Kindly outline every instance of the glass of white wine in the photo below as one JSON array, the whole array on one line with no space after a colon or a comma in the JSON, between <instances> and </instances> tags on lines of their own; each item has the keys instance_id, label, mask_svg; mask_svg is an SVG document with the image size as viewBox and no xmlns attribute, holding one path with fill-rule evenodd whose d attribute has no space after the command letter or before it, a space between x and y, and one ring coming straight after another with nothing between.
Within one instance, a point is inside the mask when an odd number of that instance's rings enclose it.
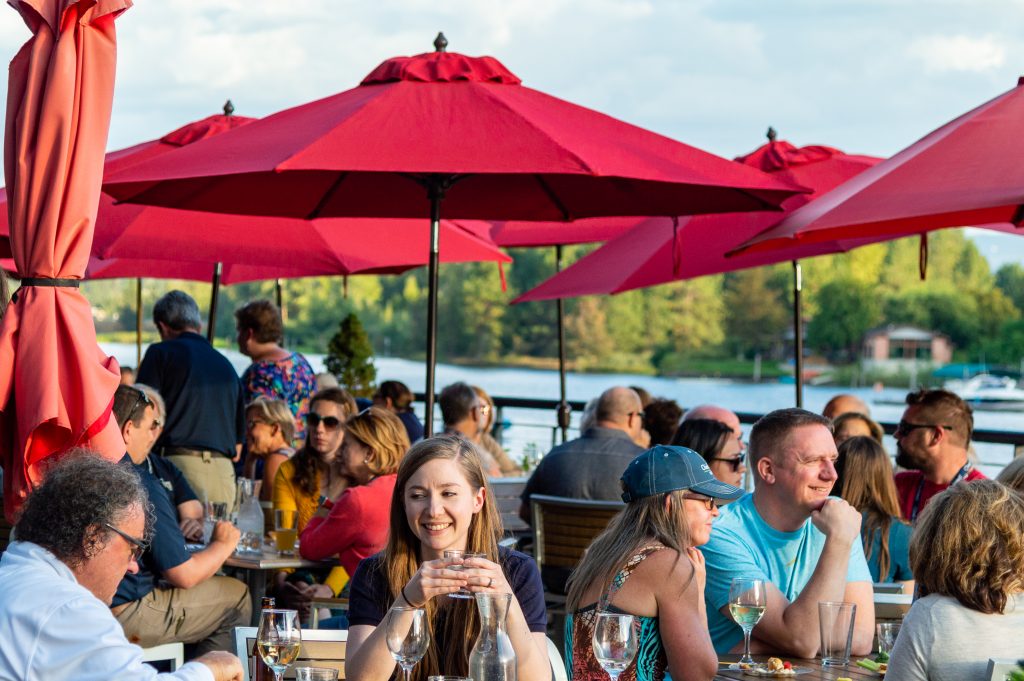
<instances>
[{"instance_id":1,"label":"glass of white wine","mask_svg":"<svg viewBox=\"0 0 1024 681\"><path fill-rule=\"evenodd\" d=\"M598 612L596 618L592 639L592 646L596 659L609 676L612 681L616 681L621 673L628 667L636 655L638 644L638 634L633 615L608 612Z\"/></svg>"},{"instance_id":2,"label":"glass of white wine","mask_svg":"<svg viewBox=\"0 0 1024 681\"><path fill-rule=\"evenodd\" d=\"M263 609L261 613L260 622L257 634L257 649L263 661L275 673L275 681L281 681L287 668L299 655L301 644L301 634L297 610L277 609Z\"/></svg>"},{"instance_id":3,"label":"glass of white wine","mask_svg":"<svg viewBox=\"0 0 1024 681\"><path fill-rule=\"evenodd\" d=\"M402 606L393 606L387 615L386 642L392 656L403 670L405 681L410 681L412 668L422 659L427 650L430 640L425 609Z\"/></svg>"},{"instance_id":4,"label":"glass of white wine","mask_svg":"<svg viewBox=\"0 0 1024 681\"><path fill-rule=\"evenodd\" d=\"M751 633L753 629L763 616L767 603L766 585L763 579L735 578L731 583L729 599L729 607L731 615L744 632L744 653L739 662L743 664L755 664L750 654L750 645Z\"/></svg>"}]
</instances>

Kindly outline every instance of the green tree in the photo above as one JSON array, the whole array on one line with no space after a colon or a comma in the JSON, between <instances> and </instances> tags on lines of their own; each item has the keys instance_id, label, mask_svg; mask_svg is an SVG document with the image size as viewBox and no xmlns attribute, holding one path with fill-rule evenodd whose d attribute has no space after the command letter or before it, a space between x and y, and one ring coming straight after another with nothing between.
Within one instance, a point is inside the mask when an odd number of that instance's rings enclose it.
<instances>
[{"instance_id":1,"label":"green tree","mask_svg":"<svg viewBox=\"0 0 1024 681\"><path fill-rule=\"evenodd\" d=\"M727 274L724 279L723 301L725 312L725 334L730 351L737 356L751 357L757 353L777 355L789 323L790 309L780 292L777 284L779 269L770 267L759 267Z\"/></svg>"},{"instance_id":2,"label":"green tree","mask_svg":"<svg viewBox=\"0 0 1024 681\"><path fill-rule=\"evenodd\" d=\"M1024 312L1024 267L1016 263L1003 265L998 271L995 276L996 286L1013 301L1018 310Z\"/></svg>"},{"instance_id":3,"label":"green tree","mask_svg":"<svg viewBox=\"0 0 1024 681\"><path fill-rule=\"evenodd\" d=\"M373 356L373 348L360 320L355 313L349 313L340 323L338 332L330 339L325 363L327 370L337 378L339 383L355 396L370 397L375 389L376 370L372 360Z\"/></svg>"},{"instance_id":4,"label":"green tree","mask_svg":"<svg viewBox=\"0 0 1024 681\"><path fill-rule=\"evenodd\" d=\"M818 311L810 321L807 330L807 341L809 346L825 352L836 358L850 360L856 357L858 348L867 330L878 324L881 318L880 304L871 286L849 279L837 279L823 286L817 296Z\"/></svg>"}]
</instances>

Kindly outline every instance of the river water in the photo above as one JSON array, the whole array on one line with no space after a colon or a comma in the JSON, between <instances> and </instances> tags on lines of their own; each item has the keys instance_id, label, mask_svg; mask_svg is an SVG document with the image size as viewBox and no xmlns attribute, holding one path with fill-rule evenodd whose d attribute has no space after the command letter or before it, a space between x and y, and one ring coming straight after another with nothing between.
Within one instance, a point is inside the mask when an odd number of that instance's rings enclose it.
<instances>
[{"instance_id":1,"label":"river water","mask_svg":"<svg viewBox=\"0 0 1024 681\"><path fill-rule=\"evenodd\" d=\"M628 374L580 374L570 372L567 376L567 397L571 400L587 401L613 385L631 385L643 387L653 395L674 399L683 407L704 403L718 404L739 412L763 413L794 404L794 386L768 382L755 384L719 379L653 377ZM480 368L438 364L436 380L437 389L456 381L462 381L482 387L494 396L558 399L558 374L554 371L517 368ZM536 447L542 452L551 447L555 416L554 411L506 409L503 416L514 425L504 432L503 443L516 458L526 449ZM869 388L838 389L834 387L804 386L804 407L818 413L836 392L848 392L858 395L870 405L874 418L883 421L897 422L904 410L900 404L907 391L903 389L884 388L880 390ZM398 358L376 358L377 380L400 380L417 393L425 389L424 363ZM1017 431L1024 431L1024 412L975 412L975 428ZM993 476L1012 458L1012 447L979 442L975 447L983 464L980 468L986 475ZM136 354L134 343L100 343L101 348L123 365L134 366ZM240 374L251 361L236 350L220 349ZM315 371L323 371L323 355L306 354ZM886 443L889 452L895 451L895 443L887 436ZM573 425L577 424L579 413L573 413Z\"/></svg>"}]
</instances>

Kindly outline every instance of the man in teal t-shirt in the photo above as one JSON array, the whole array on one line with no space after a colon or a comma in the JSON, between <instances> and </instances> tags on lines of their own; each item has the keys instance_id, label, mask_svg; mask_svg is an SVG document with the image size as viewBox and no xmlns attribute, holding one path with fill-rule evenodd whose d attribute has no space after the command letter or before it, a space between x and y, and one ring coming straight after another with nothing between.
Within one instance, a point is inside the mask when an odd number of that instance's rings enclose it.
<instances>
[{"instance_id":1,"label":"man in teal t-shirt","mask_svg":"<svg viewBox=\"0 0 1024 681\"><path fill-rule=\"evenodd\" d=\"M706 558L707 578L705 594L709 628L715 649L720 654L742 649L743 632L727 613L731 580L738 577L764 579L768 584L768 600L765 615L753 631L752 649L813 659L819 648L818 602L847 601L857 604L852 653L864 655L870 652L874 628L872 580L860 540L861 515L844 501L829 496L837 477L834 465L837 454L829 419L800 409L783 409L766 414L752 429L749 446L755 491L725 508L715 523L709 542L701 549Z\"/></svg>"}]
</instances>

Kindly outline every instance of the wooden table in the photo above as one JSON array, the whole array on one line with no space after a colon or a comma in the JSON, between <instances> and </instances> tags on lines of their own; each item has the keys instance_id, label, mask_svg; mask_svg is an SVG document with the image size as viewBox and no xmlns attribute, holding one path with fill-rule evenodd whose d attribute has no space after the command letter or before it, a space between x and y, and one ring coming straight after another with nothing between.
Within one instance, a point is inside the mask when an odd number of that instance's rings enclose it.
<instances>
[{"instance_id":1,"label":"wooden table","mask_svg":"<svg viewBox=\"0 0 1024 681\"><path fill-rule=\"evenodd\" d=\"M759 679L793 679L797 681L832 681L845 677L857 681L880 681L883 677L876 673L856 665L856 660L865 658L857 657L851 657L850 663L845 667L822 667L820 659L806 660L783 656L779 656L782 660L789 661L796 667L811 668L812 672L789 677L769 677L746 675L741 671L726 669L723 664L715 677L716 681L755 681ZM729 655L719 658L723 661L735 661L739 659L740 655ZM766 662L769 656L755 655L754 659L758 662Z\"/></svg>"},{"instance_id":2,"label":"wooden table","mask_svg":"<svg viewBox=\"0 0 1024 681\"><path fill-rule=\"evenodd\" d=\"M253 624L258 626L260 609L262 599L266 594L268 573L279 569L300 568L330 568L337 564L336 561L313 561L305 559L298 555L292 556L282 556L272 549L265 546L262 554L243 554L235 553L225 561L224 566L238 569L244 573L244 580L249 589L252 605Z\"/></svg>"}]
</instances>

